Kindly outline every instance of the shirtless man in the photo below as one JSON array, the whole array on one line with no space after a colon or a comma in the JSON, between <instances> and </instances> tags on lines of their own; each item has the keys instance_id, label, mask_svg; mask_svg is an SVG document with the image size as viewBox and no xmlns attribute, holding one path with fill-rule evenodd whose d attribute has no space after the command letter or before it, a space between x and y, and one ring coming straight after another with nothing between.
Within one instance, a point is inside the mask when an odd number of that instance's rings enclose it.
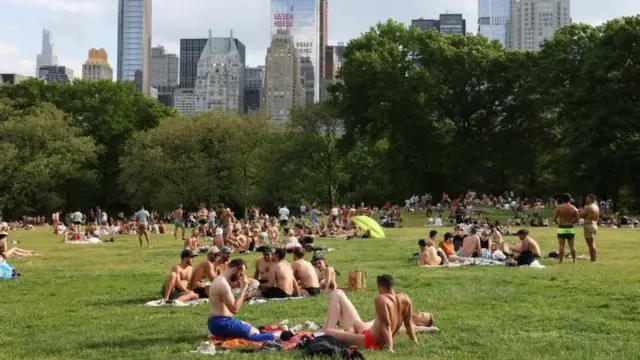
<instances>
[{"instance_id":1,"label":"shirtless man","mask_svg":"<svg viewBox=\"0 0 640 360\"><path fill-rule=\"evenodd\" d=\"M218 215L219 222L223 229L223 237L226 246L230 238L235 220L234 216L230 209L224 207L224 204L219 204L218 207L219 217Z\"/></svg>"},{"instance_id":2,"label":"shirtless man","mask_svg":"<svg viewBox=\"0 0 640 360\"><path fill-rule=\"evenodd\" d=\"M289 229L286 234L285 243L285 248L287 252L292 252L296 248L302 247L298 239L295 235L295 233L293 229Z\"/></svg>"},{"instance_id":3,"label":"shirtless man","mask_svg":"<svg viewBox=\"0 0 640 360\"><path fill-rule=\"evenodd\" d=\"M206 230L205 228L208 221L208 211L203 203L201 203L197 214L199 227L198 225L198 231L202 236L206 235Z\"/></svg>"},{"instance_id":4,"label":"shirtless man","mask_svg":"<svg viewBox=\"0 0 640 360\"><path fill-rule=\"evenodd\" d=\"M185 225L183 217L183 207L181 203L176 210L173 211L174 225L174 239L177 240L178 233L178 229L181 229L182 233L182 235L181 239L184 239L185 235Z\"/></svg>"},{"instance_id":5,"label":"shirtless man","mask_svg":"<svg viewBox=\"0 0 640 360\"><path fill-rule=\"evenodd\" d=\"M232 251L230 248L225 246L225 247L220 248L220 254L217 259L214 265L216 274L219 274L228 268L227 267L228 263L229 263Z\"/></svg>"},{"instance_id":6,"label":"shirtless man","mask_svg":"<svg viewBox=\"0 0 640 360\"><path fill-rule=\"evenodd\" d=\"M316 256L312 259L312 264L315 266L322 291L327 292L327 293L337 289L336 275L334 267L327 266L325 258L320 255Z\"/></svg>"},{"instance_id":7,"label":"shirtless man","mask_svg":"<svg viewBox=\"0 0 640 360\"><path fill-rule=\"evenodd\" d=\"M292 265L292 269L294 273L294 276L298 282L298 285L304 290L301 290L303 296L315 296L321 293L319 279L314 266L309 262L304 259L305 251L301 248L296 248L293 253L294 257L294 262Z\"/></svg>"},{"instance_id":8,"label":"shirtless man","mask_svg":"<svg viewBox=\"0 0 640 360\"><path fill-rule=\"evenodd\" d=\"M242 234L240 232L240 228L237 226L233 229L231 237L229 239L229 244L234 247L235 251L246 251L248 248L248 241L246 237Z\"/></svg>"},{"instance_id":9,"label":"shirtless man","mask_svg":"<svg viewBox=\"0 0 640 360\"><path fill-rule=\"evenodd\" d=\"M586 196L586 204L580 214L580 218L584 219L584 237L587 243L589 249L591 261L596 263L597 252L595 240L598 228L597 223L599 218L600 212L599 208L597 204L596 197L593 193Z\"/></svg>"},{"instance_id":10,"label":"shirtless man","mask_svg":"<svg viewBox=\"0 0 640 360\"><path fill-rule=\"evenodd\" d=\"M190 282L189 289L196 293L201 298L208 298L208 291L209 287L207 283L207 279L209 282L213 281L216 276L215 263L220 253L219 249L213 245L207 253L207 258L203 261L193 270L193 274Z\"/></svg>"},{"instance_id":11,"label":"shirtless man","mask_svg":"<svg viewBox=\"0 0 640 360\"><path fill-rule=\"evenodd\" d=\"M330 329L326 331L326 335L332 336L346 346L355 346L360 349L371 350L380 350L385 348L390 352L394 352L393 337L403 325L409 337L414 343L418 343L413 322L412 323L413 311L412 302L406 294L396 294L394 290L395 280L389 275L382 275L377 277L377 286L379 295L374 299L375 311L374 321L370 328L365 328L363 321L354 321L352 325L357 333L352 333L343 322L346 331L340 330Z\"/></svg>"},{"instance_id":12,"label":"shirtless man","mask_svg":"<svg viewBox=\"0 0 640 360\"><path fill-rule=\"evenodd\" d=\"M534 239L529 236L529 231L526 229L522 229L517 232L517 235L521 241L519 244L513 244L513 250L518 254L516 257L517 262L517 266L529 265L541 257L541 252L540 248L538 244Z\"/></svg>"},{"instance_id":13,"label":"shirtless man","mask_svg":"<svg viewBox=\"0 0 640 360\"><path fill-rule=\"evenodd\" d=\"M175 265L171 268L170 272L166 278L161 290L161 293L163 297L163 303L174 301L186 302L187 301L198 299L198 295L188 289L192 274L192 270L193 258L197 256L195 253L188 249L183 249L181 253L181 262Z\"/></svg>"},{"instance_id":14,"label":"shirtless man","mask_svg":"<svg viewBox=\"0 0 640 360\"><path fill-rule=\"evenodd\" d=\"M273 249L268 247L263 248L263 257L257 260L256 261L256 268L254 276L254 279L258 280L260 284L264 284L268 283L270 266L274 263L272 262L273 254Z\"/></svg>"},{"instance_id":15,"label":"shirtless man","mask_svg":"<svg viewBox=\"0 0 640 360\"><path fill-rule=\"evenodd\" d=\"M274 257L274 263L270 266L269 277L267 283L261 285L261 289L262 293L265 298L285 298L293 296L300 296L298 285L294 277L293 271L290 264L285 261L286 251L283 249L278 248L275 252Z\"/></svg>"},{"instance_id":16,"label":"shirtless man","mask_svg":"<svg viewBox=\"0 0 640 360\"><path fill-rule=\"evenodd\" d=\"M270 222L267 231L269 240L271 244L277 244L278 240L279 230L275 223L276 222Z\"/></svg>"},{"instance_id":17,"label":"shirtless man","mask_svg":"<svg viewBox=\"0 0 640 360\"><path fill-rule=\"evenodd\" d=\"M580 219L579 213L576 207L571 204L571 195L567 193L560 196L560 205L554 209L553 217L555 222L558 224L558 231L557 236L559 244L559 263L563 263L565 248L565 242L568 241L574 265L576 261L575 236L575 231L574 226Z\"/></svg>"},{"instance_id":18,"label":"shirtless man","mask_svg":"<svg viewBox=\"0 0 640 360\"><path fill-rule=\"evenodd\" d=\"M479 257L482 253L480 238L478 237L476 227L471 227L469 231L469 235L464 238L462 246L455 254L459 257Z\"/></svg>"},{"instance_id":19,"label":"shirtless man","mask_svg":"<svg viewBox=\"0 0 640 360\"><path fill-rule=\"evenodd\" d=\"M235 318L234 315L238 313L244 301L249 283L245 275L247 267L243 259L234 259L229 264L228 268L218 275L210 285L209 290L210 308L208 322L208 329L211 335L222 338L241 338L256 342L273 341L277 338L273 333L260 334L260 331L256 328ZM240 293L234 298L231 287L232 283L238 283L240 287Z\"/></svg>"},{"instance_id":20,"label":"shirtless man","mask_svg":"<svg viewBox=\"0 0 640 360\"><path fill-rule=\"evenodd\" d=\"M200 248L201 244L199 237L199 233L197 229L193 229L191 236L184 241L184 248L186 249L190 249L195 252L198 252Z\"/></svg>"},{"instance_id":21,"label":"shirtless man","mask_svg":"<svg viewBox=\"0 0 640 360\"><path fill-rule=\"evenodd\" d=\"M422 265L437 266L449 264L448 263L446 256L440 256L437 249L436 249L431 241L428 242L421 238L418 242L420 248L418 265Z\"/></svg>"},{"instance_id":22,"label":"shirtless man","mask_svg":"<svg viewBox=\"0 0 640 360\"><path fill-rule=\"evenodd\" d=\"M489 235L492 248L491 251L499 250L505 254L509 253L509 248L508 244L503 241L503 238L499 230L495 226L493 223L489 227L490 234Z\"/></svg>"}]
</instances>

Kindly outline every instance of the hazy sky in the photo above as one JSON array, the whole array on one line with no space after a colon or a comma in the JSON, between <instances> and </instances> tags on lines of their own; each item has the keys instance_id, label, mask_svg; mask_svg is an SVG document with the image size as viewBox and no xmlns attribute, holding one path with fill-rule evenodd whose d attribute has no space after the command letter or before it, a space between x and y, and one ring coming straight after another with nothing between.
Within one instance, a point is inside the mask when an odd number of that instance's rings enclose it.
<instances>
[{"instance_id":1,"label":"hazy sky","mask_svg":"<svg viewBox=\"0 0 640 360\"><path fill-rule=\"evenodd\" d=\"M117 39L117 0L0 0L0 73L15 73L34 76L36 55L40 52L42 27L46 26L52 33L60 64L71 67L77 76L81 76L81 67L87 56L88 49L93 47L106 49L115 74ZM164 45L170 52L179 53L179 39L189 37L206 37L210 28L215 36L228 36L230 28L246 47L248 65L262 64L269 41L270 11L270 0L153 0L153 28L152 45ZM329 0L329 45L356 37L377 22L391 18L408 24L412 18L437 18L441 12L463 13L467 21L468 31L475 31L477 20L477 0ZM574 21L595 24L620 16L640 14L640 0L572 0L571 14Z\"/></svg>"}]
</instances>

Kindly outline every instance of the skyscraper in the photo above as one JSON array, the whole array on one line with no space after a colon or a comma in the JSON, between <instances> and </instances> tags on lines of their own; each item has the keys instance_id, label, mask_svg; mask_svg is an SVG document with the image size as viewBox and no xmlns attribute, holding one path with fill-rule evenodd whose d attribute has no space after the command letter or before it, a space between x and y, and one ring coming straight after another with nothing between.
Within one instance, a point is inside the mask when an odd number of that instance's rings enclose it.
<instances>
[{"instance_id":1,"label":"skyscraper","mask_svg":"<svg viewBox=\"0 0 640 360\"><path fill-rule=\"evenodd\" d=\"M150 61L152 21L151 6L151 0L118 0L118 43L117 66L117 81L136 81L136 71L142 72L141 90L145 95L150 96Z\"/></svg>"},{"instance_id":2,"label":"skyscraper","mask_svg":"<svg viewBox=\"0 0 640 360\"><path fill-rule=\"evenodd\" d=\"M111 67L108 62L108 57L107 53L103 48L99 49L93 48L89 50L87 59L83 65L82 72L82 80L113 80L113 72Z\"/></svg>"},{"instance_id":3,"label":"skyscraper","mask_svg":"<svg viewBox=\"0 0 640 360\"><path fill-rule=\"evenodd\" d=\"M244 112L258 111L261 107L262 88L264 84L265 72L265 66L259 66L257 67L247 67L245 70L244 104Z\"/></svg>"},{"instance_id":4,"label":"skyscraper","mask_svg":"<svg viewBox=\"0 0 640 360\"><path fill-rule=\"evenodd\" d=\"M443 34L459 34L463 35L466 34L466 20L464 19L462 14L440 14L439 18L438 20L421 18L412 20L411 25L420 29L423 31L427 31L434 29Z\"/></svg>"},{"instance_id":5,"label":"skyscraper","mask_svg":"<svg viewBox=\"0 0 640 360\"><path fill-rule=\"evenodd\" d=\"M279 29L273 37L265 59L265 75L262 106L270 115L272 120L277 121L283 121L288 119L289 110L294 107L301 106L305 103L305 95L300 78L300 68L301 64L294 40L288 29Z\"/></svg>"},{"instance_id":6,"label":"skyscraper","mask_svg":"<svg viewBox=\"0 0 640 360\"><path fill-rule=\"evenodd\" d=\"M325 73L326 69L325 65L326 61L326 55L325 50L327 46L328 32L328 0L319 0L319 58L320 78L326 78Z\"/></svg>"},{"instance_id":7,"label":"skyscraper","mask_svg":"<svg viewBox=\"0 0 640 360\"><path fill-rule=\"evenodd\" d=\"M478 7L479 15L478 22L478 32L487 38L492 41L495 40L499 41L503 47L507 48L508 46L510 33L509 31L511 20L511 0L478 0Z\"/></svg>"},{"instance_id":8,"label":"skyscraper","mask_svg":"<svg viewBox=\"0 0 640 360\"><path fill-rule=\"evenodd\" d=\"M418 28L423 31L428 31L432 29L435 29L436 31L440 31L440 25L439 21L440 20L419 18L420 19L413 19L411 22L411 26L414 27Z\"/></svg>"},{"instance_id":9,"label":"skyscraper","mask_svg":"<svg viewBox=\"0 0 640 360\"><path fill-rule=\"evenodd\" d=\"M272 39L278 35L280 30L285 30L291 35L299 57L300 67L300 75L305 91L306 102L310 103L319 101L320 93L319 89L320 85L320 28L319 24L320 16L320 0L271 0L271 33Z\"/></svg>"},{"instance_id":10,"label":"skyscraper","mask_svg":"<svg viewBox=\"0 0 640 360\"><path fill-rule=\"evenodd\" d=\"M38 73L37 77L49 83L68 84L73 80L73 70L64 66L50 65L48 66L41 66Z\"/></svg>"},{"instance_id":11,"label":"skyscraper","mask_svg":"<svg viewBox=\"0 0 640 360\"><path fill-rule=\"evenodd\" d=\"M40 67L45 66L57 65L58 61L56 53L54 44L52 42L52 36L49 30L43 28L42 35L42 40L41 53L37 55L36 64L36 70L35 74L37 78L38 76Z\"/></svg>"},{"instance_id":12,"label":"skyscraper","mask_svg":"<svg viewBox=\"0 0 640 360\"><path fill-rule=\"evenodd\" d=\"M194 88L197 74L197 65L205 46L209 40L208 38L198 38L194 39L180 39L180 67L179 71L180 77L179 84L180 88L185 88L190 89ZM246 65L245 48L244 44L236 38L234 38L235 44L240 54L243 65Z\"/></svg>"},{"instance_id":13,"label":"skyscraper","mask_svg":"<svg viewBox=\"0 0 640 360\"><path fill-rule=\"evenodd\" d=\"M232 111L243 111L244 85L244 76L245 68L233 37L233 31L229 38L213 38L210 30L210 36L198 62L195 92L196 98L196 112L208 112L214 109Z\"/></svg>"},{"instance_id":14,"label":"skyscraper","mask_svg":"<svg viewBox=\"0 0 640 360\"><path fill-rule=\"evenodd\" d=\"M150 80L151 86L158 88L160 87L177 86L179 81L179 58L174 54L167 53L163 46L158 46L151 49L151 75Z\"/></svg>"},{"instance_id":15,"label":"skyscraper","mask_svg":"<svg viewBox=\"0 0 640 360\"><path fill-rule=\"evenodd\" d=\"M557 29L571 24L570 9L570 0L511 0L511 27L510 31L511 35L510 48L517 50L524 50L537 51L544 40L552 37Z\"/></svg>"}]
</instances>

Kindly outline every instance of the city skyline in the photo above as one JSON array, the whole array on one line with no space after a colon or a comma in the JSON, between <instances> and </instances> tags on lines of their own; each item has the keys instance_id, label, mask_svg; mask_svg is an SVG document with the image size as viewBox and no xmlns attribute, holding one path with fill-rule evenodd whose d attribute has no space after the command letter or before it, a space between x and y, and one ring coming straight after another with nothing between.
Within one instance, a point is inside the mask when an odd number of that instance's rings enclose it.
<instances>
[{"instance_id":1,"label":"city skyline","mask_svg":"<svg viewBox=\"0 0 640 360\"><path fill-rule=\"evenodd\" d=\"M58 53L58 64L72 68L76 76L82 73L82 66L89 48L103 48L115 58L117 53L117 2L110 0L0 0L4 15L0 30L0 73L16 73L29 76L35 76L35 58L41 49L43 28L50 30ZM153 17L152 46L163 45L169 53L179 54L180 38L198 38L211 27L215 36L225 36L233 27L235 36L247 46L247 66L263 65L267 47L270 41L270 1L242 0L220 0L216 3L202 0L191 0L189 6L169 0L153 0ZM341 41L346 42L366 31L377 22L390 18L408 25L414 18L437 18L440 13L462 13L467 21L467 31L477 32L478 0L433 0L429 1L405 0L400 3L382 3L373 7L368 2L361 0L344 1L329 1L328 45L334 45ZM616 17L640 14L640 2L633 0L611 0L605 5L596 0L579 0L571 3L571 16L575 24L581 22L596 25ZM226 8L225 15L212 21L208 14L220 14L219 8ZM115 61L111 64L115 73L117 65Z\"/></svg>"}]
</instances>

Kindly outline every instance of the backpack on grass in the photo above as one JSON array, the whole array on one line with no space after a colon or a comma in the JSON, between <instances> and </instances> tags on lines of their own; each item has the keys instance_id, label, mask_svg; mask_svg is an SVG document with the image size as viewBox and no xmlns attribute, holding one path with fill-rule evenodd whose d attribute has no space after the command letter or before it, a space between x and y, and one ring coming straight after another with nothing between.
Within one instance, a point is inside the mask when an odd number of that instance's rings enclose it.
<instances>
[{"instance_id":1,"label":"backpack on grass","mask_svg":"<svg viewBox=\"0 0 640 360\"><path fill-rule=\"evenodd\" d=\"M310 341L306 346L307 355L311 357L316 357L320 356L334 358L332 359L353 360L364 360L364 356L357 350L348 348L339 342L336 338L329 336L320 336Z\"/></svg>"}]
</instances>

